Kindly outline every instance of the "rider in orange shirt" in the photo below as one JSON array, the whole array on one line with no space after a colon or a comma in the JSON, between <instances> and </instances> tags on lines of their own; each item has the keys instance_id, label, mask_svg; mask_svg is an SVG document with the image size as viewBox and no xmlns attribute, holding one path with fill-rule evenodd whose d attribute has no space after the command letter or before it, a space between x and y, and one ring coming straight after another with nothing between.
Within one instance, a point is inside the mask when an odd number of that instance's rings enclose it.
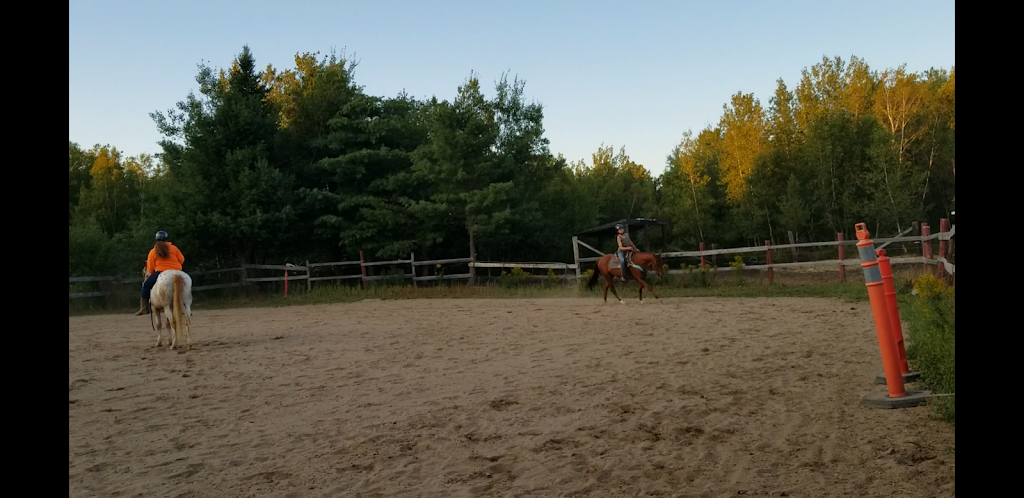
<instances>
[{"instance_id":1,"label":"rider in orange shirt","mask_svg":"<svg viewBox=\"0 0 1024 498\"><path fill-rule=\"evenodd\" d=\"M147 258L147 271L149 275L143 284L142 295L140 301L140 309L135 316L150 314L149 303L151 291L160 273L169 270L182 270L183 256L179 249L167 240L169 235L164 231L158 231L155 237L156 241Z\"/></svg>"}]
</instances>

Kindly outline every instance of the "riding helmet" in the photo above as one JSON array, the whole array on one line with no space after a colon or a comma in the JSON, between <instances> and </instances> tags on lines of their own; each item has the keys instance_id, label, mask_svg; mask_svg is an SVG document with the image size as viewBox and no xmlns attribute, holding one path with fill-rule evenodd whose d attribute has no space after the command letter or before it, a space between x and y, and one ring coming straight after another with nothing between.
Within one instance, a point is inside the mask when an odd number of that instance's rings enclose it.
<instances>
[{"instance_id":1,"label":"riding helmet","mask_svg":"<svg viewBox=\"0 0 1024 498\"><path fill-rule=\"evenodd\" d=\"M165 241L169 238L167 232L163 231L158 231L155 236L156 241Z\"/></svg>"}]
</instances>

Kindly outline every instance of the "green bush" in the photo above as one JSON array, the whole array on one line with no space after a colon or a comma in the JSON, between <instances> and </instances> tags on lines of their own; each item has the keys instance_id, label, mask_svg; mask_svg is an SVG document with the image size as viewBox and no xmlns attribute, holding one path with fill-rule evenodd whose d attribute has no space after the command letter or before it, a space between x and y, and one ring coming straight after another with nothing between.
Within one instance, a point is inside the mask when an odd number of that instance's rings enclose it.
<instances>
[{"instance_id":1,"label":"green bush","mask_svg":"<svg viewBox=\"0 0 1024 498\"><path fill-rule=\"evenodd\" d=\"M909 326L908 335L907 354L913 370L920 372L922 382L936 394L949 395L936 398L936 415L955 424L955 288L948 286L941 280L929 274L914 279L914 295L910 296L909 312L906 317Z\"/></svg>"},{"instance_id":2,"label":"green bush","mask_svg":"<svg viewBox=\"0 0 1024 498\"><path fill-rule=\"evenodd\" d=\"M550 288L557 287L560 283L560 279L559 275L555 273L554 269L549 269L544 281L545 287Z\"/></svg>"},{"instance_id":3,"label":"green bush","mask_svg":"<svg viewBox=\"0 0 1024 498\"><path fill-rule=\"evenodd\" d=\"M390 268L381 272L381 277L383 277L379 282L380 286L396 287L405 285L406 281L406 275L403 269L395 267L396 268Z\"/></svg>"},{"instance_id":4,"label":"green bush","mask_svg":"<svg viewBox=\"0 0 1024 498\"><path fill-rule=\"evenodd\" d=\"M153 245L153 233L140 226L136 226L112 236L107 235L92 218L81 218L74 221L69 227L69 276L138 276Z\"/></svg>"},{"instance_id":5,"label":"green bush","mask_svg":"<svg viewBox=\"0 0 1024 498\"><path fill-rule=\"evenodd\" d=\"M583 272L579 281L579 286L580 290L585 290L588 282L595 272L595 269L588 269Z\"/></svg>"},{"instance_id":6,"label":"green bush","mask_svg":"<svg viewBox=\"0 0 1024 498\"><path fill-rule=\"evenodd\" d=\"M113 274L115 270L112 260L116 250L112 241L92 219L87 219L69 226L69 276L99 276ZM141 255L139 259L141 262L146 255Z\"/></svg>"},{"instance_id":7,"label":"green bush","mask_svg":"<svg viewBox=\"0 0 1024 498\"><path fill-rule=\"evenodd\" d=\"M510 272L506 271L503 271L501 277L501 285L505 288L515 288L525 286L530 274L524 272L519 266L514 266Z\"/></svg>"},{"instance_id":8,"label":"green bush","mask_svg":"<svg viewBox=\"0 0 1024 498\"><path fill-rule=\"evenodd\" d=\"M739 255L734 256L734 260L729 263L733 277L734 281L738 284L742 284L743 280L743 271L744 265L742 257Z\"/></svg>"},{"instance_id":9,"label":"green bush","mask_svg":"<svg viewBox=\"0 0 1024 498\"><path fill-rule=\"evenodd\" d=\"M702 287L706 288L714 285L717 272L717 268L712 268L705 264L702 267L698 265L684 265L687 271L688 285L696 287Z\"/></svg>"}]
</instances>

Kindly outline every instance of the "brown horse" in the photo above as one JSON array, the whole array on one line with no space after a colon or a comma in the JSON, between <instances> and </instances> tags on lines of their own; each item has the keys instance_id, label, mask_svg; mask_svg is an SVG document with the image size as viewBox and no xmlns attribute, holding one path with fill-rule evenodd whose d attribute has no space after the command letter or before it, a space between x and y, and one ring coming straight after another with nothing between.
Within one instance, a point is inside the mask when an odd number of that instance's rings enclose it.
<instances>
[{"instance_id":1,"label":"brown horse","mask_svg":"<svg viewBox=\"0 0 1024 498\"><path fill-rule=\"evenodd\" d=\"M653 294L656 299L660 299L655 292L652 286L643 279L649 270L654 270L659 276L663 276L664 270L660 254L645 252L634 252L631 261L627 261L632 278L638 282L640 303L643 303L642 293L645 287ZM625 304L615 290L613 279L622 276L621 268L610 268L610 264L614 257L617 261L616 254L608 254L601 257L597 262L597 269L591 277L588 283L588 289L593 289L600 275L605 277L604 296L604 302L607 302L607 294L610 287L620 304Z\"/></svg>"}]
</instances>

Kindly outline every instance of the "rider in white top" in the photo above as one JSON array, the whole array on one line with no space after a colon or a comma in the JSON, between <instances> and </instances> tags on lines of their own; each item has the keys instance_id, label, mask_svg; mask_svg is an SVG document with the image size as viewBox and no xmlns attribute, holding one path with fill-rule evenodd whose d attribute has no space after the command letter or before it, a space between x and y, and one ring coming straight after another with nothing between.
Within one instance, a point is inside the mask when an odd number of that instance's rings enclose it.
<instances>
[{"instance_id":1,"label":"rider in white top","mask_svg":"<svg viewBox=\"0 0 1024 498\"><path fill-rule=\"evenodd\" d=\"M622 282L626 282L630 273L627 266L627 253L631 251L639 251L630 239L628 234L624 230L624 226L621 224L617 224L615 228L617 229L618 233L616 240L617 240L617 254L620 261L620 270L622 275L620 278Z\"/></svg>"}]
</instances>

